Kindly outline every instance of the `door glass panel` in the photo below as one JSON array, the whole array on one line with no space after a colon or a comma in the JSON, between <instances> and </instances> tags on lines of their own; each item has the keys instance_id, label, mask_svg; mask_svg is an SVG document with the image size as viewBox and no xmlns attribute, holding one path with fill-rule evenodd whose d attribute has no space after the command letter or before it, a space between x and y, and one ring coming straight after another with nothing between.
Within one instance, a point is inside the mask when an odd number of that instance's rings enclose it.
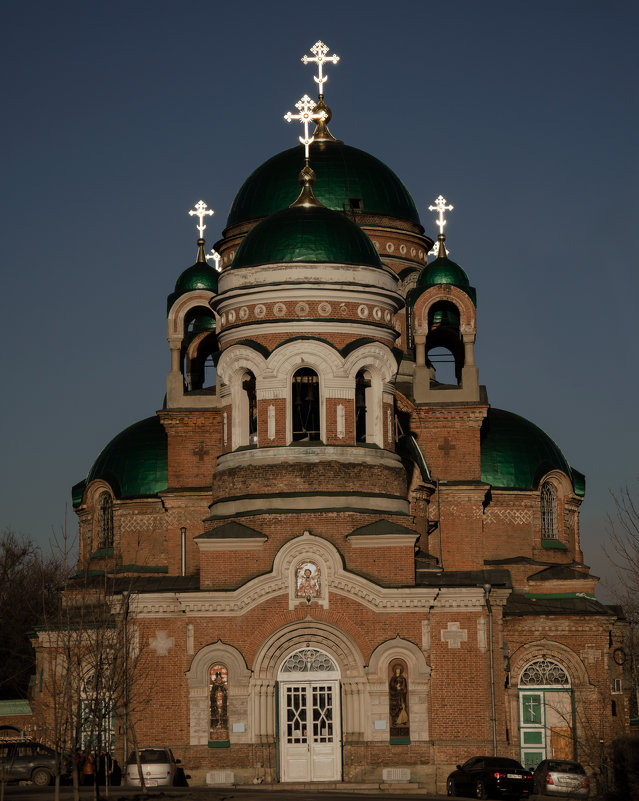
<instances>
[{"instance_id":1,"label":"door glass panel","mask_svg":"<svg viewBox=\"0 0 639 801\"><path fill-rule=\"evenodd\" d=\"M333 722L332 718L333 706L333 689L331 686L317 685L313 685L312 691L313 717L313 742L318 743L333 743Z\"/></svg>"},{"instance_id":2,"label":"door glass panel","mask_svg":"<svg viewBox=\"0 0 639 801\"><path fill-rule=\"evenodd\" d=\"M293 744L298 744L307 743L307 716L306 687L302 686L290 686L286 688L287 696L287 742Z\"/></svg>"}]
</instances>

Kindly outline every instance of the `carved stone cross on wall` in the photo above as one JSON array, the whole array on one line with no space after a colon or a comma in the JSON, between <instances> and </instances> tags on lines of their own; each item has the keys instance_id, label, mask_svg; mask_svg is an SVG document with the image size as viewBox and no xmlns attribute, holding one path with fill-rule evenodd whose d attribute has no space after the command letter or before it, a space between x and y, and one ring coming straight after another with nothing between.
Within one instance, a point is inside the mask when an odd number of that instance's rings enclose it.
<instances>
[{"instance_id":1,"label":"carved stone cross on wall","mask_svg":"<svg viewBox=\"0 0 639 801\"><path fill-rule=\"evenodd\" d=\"M456 447L449 439L446 435L443 442L438 445L438 449L444 451L446 457L450 456L450 452L456 449Z\"/></svg>"},{"instance_id":2,"label":"carved stone cross on wall","mask_svg":"<svg viewBox=\"0 0 639 801\"><path fill-rule=\"evenodd\" d=\"M206 448L203 443L199 443L197 447L193 449L192 454L198 457L198 461L202 462L204 460L204 456L209 455L210 451Z\"/></svg>"},{"instance_id":3,"label":"carved stone cross on wall","mask_svg":"<svg viewBox=\"0 0 639 801\"><path fill-rule=\"evenodd\" d=\"M166 656L168 652L174 645L174 638L168 636L166 631L156 631L156 636L150 638L149 643L151 648L156 651L158 656Z\"/></svg>"},{"instance_id":4,"label":"carved stone cross on wall","mask_svg":"<svg viewBox=\"0 0 639 801\"><path fill-rule=\"evenodd\" d=\"M449 622L446 630L441 630L441 640L448 643L448 647L459 649L461 646L461 642L467 641L468 637L467 630L461 628L459 622Z\"/></svg>"}]
</instances>

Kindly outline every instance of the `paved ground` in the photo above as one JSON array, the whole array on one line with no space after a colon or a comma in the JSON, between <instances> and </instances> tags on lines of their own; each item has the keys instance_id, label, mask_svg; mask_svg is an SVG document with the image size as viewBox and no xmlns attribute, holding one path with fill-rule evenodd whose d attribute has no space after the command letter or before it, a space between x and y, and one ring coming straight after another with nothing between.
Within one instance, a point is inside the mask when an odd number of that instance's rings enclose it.
<instances>
[{"instance_id":1,"label":"paved ground","mask_svg":"<svg viewBox=\"0 0 639 801\"><path fill-rule=\"evenodd\" d=\"M350 801L417 801L440 801L447 796L427 793L418 788L408 790L397 787L380 790L378 785L351 787L328 787L318 790L316 785L311 786L302 784L289 786L283 790L281 785L262 785L254 787L211 787L203 786L183 788L150 789L146 795L135 788L120 787L110 788L107 797L104 788L100 788L100 801L175 801L276 801ZM29 784L5 786L4 801L54 801L54 787L39 788ZM73 787L63 786L60 792L61 801L73 801ZM80 788L81 801L93 801L93 788ZM549 801L539 796L532 796L529 801ZM592 796L591 801L597 800Z\"/></svg>"}]
</instances>

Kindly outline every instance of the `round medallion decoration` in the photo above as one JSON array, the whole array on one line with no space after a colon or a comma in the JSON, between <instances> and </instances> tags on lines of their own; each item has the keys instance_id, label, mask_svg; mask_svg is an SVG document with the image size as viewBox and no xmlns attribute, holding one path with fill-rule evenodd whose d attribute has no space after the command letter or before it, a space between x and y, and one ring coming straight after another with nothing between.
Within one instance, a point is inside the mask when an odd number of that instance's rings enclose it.
<instances>
[{"instance_id":1,"label":"round medallion decoration","mask_svg":"<svg viewBox=\"0 0 639 801\"><path fill-rule=\"evenodd\" d=\"M325 302L319 303L318 310L320 315L325 317L331 314L332 309L329 303Z\"/></svg>"},{"instance_id":2,"label":"round medallion decoration","mask_svg":"<svg viewBox=\"0 0 639 801\"><path fill-rule=\"evenodd\" d=\"M372 242L375 248L379 251L379 242L375 240L372 240Z\"/></svg>"},{"instance_id":3,"label":"round medallion decoration","mask_svg":"<svg viewBox=\"0 0 639 801\"><path fill-rule=\"evenodd\" d=\"M368 317L369 311L367 306L363 304L358 307L358 314L360 318L364 318Z\"/></svg>"},{"instance_id":4,"label":"round medallion decoration","mask_svg":"<svg viewBox=\"0 0 639 801\"><path fill-rule=\"evenodd\" d=\"M386 249L389 253L393 253L395 248L393 243L392 242L388 242L387 244L386 242Z\"/></svg>"},{"instance_id":5,"label":"round medallion decoration","mask_svg":"<svg viewBox=\"0 0 639 801\"><path fill-rule=\"evenodd\" d=\"M423 260L424 258L424 254L422 250L420 249L418 252L418 256L420 260Z\"/></svg>"},{"instance_id":6,"label":"round medallion decoration","mask_svg":"<svg viewBox=\"0 0 639 801\"><path fill-rule=\"evenodd\" d=\"M416 249L413 247L412 246L410 253L413 258L416 254Z\"/></svg>"},{"instance_id":7,"label":"round medallion decoration","mask_svg":"<svg viewBox=\"0 0 639 801\"><path fill-rule=\"evenodd\" d=\"M389 310L385 310L384 314L384 318L387 323L390 323L392 318L391 312Z\"/></svg>"},{"instance_id":8,"label":"round medallion decoration","mask_svg":"<svg viewBox=\"0 0 639 801\"><path fill-rule=\"evenodd\" d=\"M273 313L274 311L275 316L280 317L284 316L286 313L286 308L285 304L280 302L275 304L273 308Z\"/></svg>"},{"instance_id":9,"label":"round medallion decoration","mask_svg":"<svg viewBox=\"0 0 639 801\"><path fill-rule=\"evenodd\" d=\"M230 310L228 314L228 320L230 324L234 323L236 318L236 314L234 310Z\"/></svg>"},{"instance_id":10,"label":"round medallion decoration","mask_svg":"<svg viewBox=\"0 0 639 801\"><path fill-rule=\"evenodd\" d=\"M262 304L257 304L254 309L254 313L257 318L262 318L264 317L266 313L266 309L264 305Z\"/></svg>"},{"instance_id":11,"label":"round medallion decoration","mask_svg":"<svg viewBox=\"0 0 639 801\"><path fill-rule=\"evenodd\" d=\"M240 308L239 312L239 316L241 320L245 320L249 317L249 312L248 307L244 306Z\"/></svg>"},{"instance_id":12,"label":"round medallion decoration","mask_svg":"<svg viewBox=\"0 0 639 801\"><path fill-rule=\"evenodd\" d=\"M401 254L403 255L406 254L407 250L406 245L402 244L401 244L399 249Z\"/></svg>"},{"instance_id":13,"label":"round medallion decoration","mask_svg":"<svg viewBox=\"0 0 639 801\"><path fill-rule=\"evenodd\" d=\"M221 315L221 326L223 327L226 323L226 315L225 313Z\"/></svg>"},{"instance_id":14,"label":"round medallion decoration","mask_svg":"<svg viewBox=\"0 0 639 801\"><path fill-rule=\"evenodd\" d=\"M232 259L233 261L235 255L235 251L230 251L228 255L229 261L232 262Z\"/></svg>"},{"instance_id":15,"label":"round medallion decoration","mask_svg":"<svg viewBox=\"0 0 639 801\"><path fill-rule=\"evenodd\" d=\"M373 312L373 316L376 320L380 320L382 316L382 310L378 307L374 307Z\"/></svg>"},{"instance_id":16,"label":"round medallion decoration","mask_svg":"<svg viewBox=\"0 0 639 801\"><path fill-rule=\"evenodd\" d=\"M348 313L348 309L346 305L347 304L342 303L340 306L340 312L342 315L346 315Z\"/></svg>"},{"instance_id":17,"label":"round medallion decoration","mask_svg":"<svg viewBox=\"0 0 639 801\"><path fill-rule=\"evenodd\" d=\"M303 302L299 302L295 307L295 312L298 316L303 317L307 315L309 311L309 307L307 303Z\"/></svg>"}]
</instances>

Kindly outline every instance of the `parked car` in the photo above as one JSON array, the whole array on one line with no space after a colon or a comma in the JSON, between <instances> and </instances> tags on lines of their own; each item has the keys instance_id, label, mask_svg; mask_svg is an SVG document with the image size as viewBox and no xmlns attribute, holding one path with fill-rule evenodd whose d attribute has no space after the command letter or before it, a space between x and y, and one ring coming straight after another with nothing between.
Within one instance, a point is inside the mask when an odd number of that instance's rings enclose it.
<instances>
[{"instance_id":1,"label":"parked car","mask_svg":"<svg viewBox=\"0 0 639 801\"><path fill-rule=\"evenodd\" d=\"M468 796L480 799L487 799L493 797L501 798L511 796L518 798L525 798L530 796L533 790L533 778L532 773L524 768L520 763L513 759L493 756L477 756L470 759L451 773L447 779L447 796Z\"/></svg>"},{"instance_id":2,"label":"parked car","mask_svg":"<svg viewBox=\"0 0 639 801\"><path fill-rule=\"evenodd\" d=\"M174 785L179 781L178 774L184 774L177 766L181 763L179 759L175 759L170 748L166 747L145 747L139 749L140 764L146 787ZM135 751L132 751L125 767L126 785L140 787L141 783Z\"/></svg>"},{"instance_id":3,"label":"parked car","mask_svg":"<svg viewBox=\"0 0 639 801\"><path fill-rule=\"evenodd\" d=\"M546 759L539 764L533 774L534 792L551 796L570 796L576 798L588 798L590 790L590 780L581 764L574 761L551 759Z\"/></svg>"},{"instance_id":4,"label":"parked car","mask_svg":"<svg viewBox=\"0 0 639 801\"><path fill-rule=\"evenodd\" d=\"M33 741L23 740L6 740L0 742L0 778L6 782L23 781L31 781L35 784L41 786L49 785L53 781L56 774L58 759L61 779L66 780L70 778L72 765L70 758L66 756L58 755L54 749L42 744Z\"/></svg>"}]
</instances>

